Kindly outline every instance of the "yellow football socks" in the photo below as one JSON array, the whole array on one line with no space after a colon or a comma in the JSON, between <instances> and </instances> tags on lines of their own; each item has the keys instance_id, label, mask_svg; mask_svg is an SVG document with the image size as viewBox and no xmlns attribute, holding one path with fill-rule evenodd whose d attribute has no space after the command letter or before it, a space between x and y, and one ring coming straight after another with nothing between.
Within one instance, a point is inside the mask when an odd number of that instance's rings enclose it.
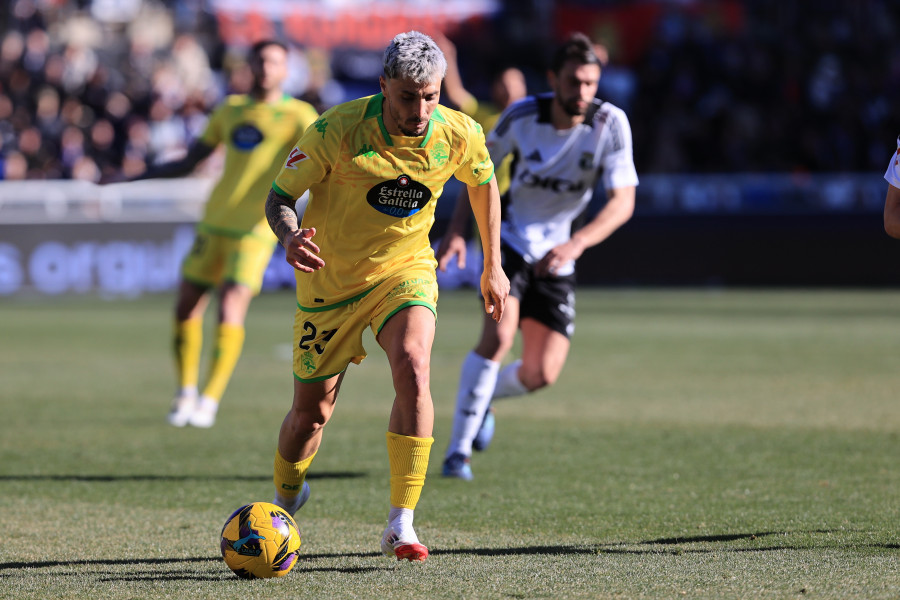
<instances>
[{"instance_id":1,"label":"yellow football socks","mask_svg":"<svg viewBox=\"0 0 900 600\"><path fill-rule=\"evenodd\" d=\"M199 367L201 355L203 332L203 318L197 318L184 321L175 321L174 326L173 345L178 383L181 389L188 388L196 388L198 383Z\"/></svg>"},{"instance_id":2,"label":"yellow football socks","mask_svg":"<svg viewBox=\"0 0 900 600\"><path fill-rule=\"evenodd\" d=\"M305 459L295 463L290 462L283 458L278 450L276 449L274 465L274 482L277 494L287 500L293 499L301 492L307 472L315 456L315 453L309 457Z\"/></svg>"},{"instance_id":3,"label":"yellow football socks","mask_svg":"<svg viewBox=\"0 0 900 600\"><path fill-rule=\"evenodd\" d=\"M225 323L220 323L217 332L216 343L208 380L202 395L215 400L220 400L233 373L241 353L245 335L245 330L244 326Z\"/></svg>"},{"instance_id":4,"label":"yellow football socks","mask_svg":"<svg viewBox=\"0 0 900 600\"><path fill-rule=\"evenodd\" d=\"M390 468L390 502L393 507L415 509L423 487L429 460L430 451L434 437L424 438L405 436L389 432L386 434Z\"/></svg>"}]
</instances>

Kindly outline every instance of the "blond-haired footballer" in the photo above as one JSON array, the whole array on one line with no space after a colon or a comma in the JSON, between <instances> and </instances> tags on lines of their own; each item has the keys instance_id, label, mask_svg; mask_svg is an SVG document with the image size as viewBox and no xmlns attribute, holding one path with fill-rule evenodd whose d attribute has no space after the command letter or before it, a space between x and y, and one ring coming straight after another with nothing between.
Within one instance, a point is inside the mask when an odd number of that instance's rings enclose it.
<instances>
[{"instance_id":1,"label":"blond-haired footballer","mask_svg":"<svg viewBox=\"0 0 900 600\"><path fill-rule=\"evenodd\" d=\"M367 356L360 337L370 327L389 360L395 392L387 428L387 450L390 469L390 508L380 547L387 556L423 562L429 554L413 529L413 515L423 486L432 443L433 409L428 377L437 303L436 264L428 237L444 184L452 175L467 185L472 207L481 232L485 258L481 286L487 314L500 321L510 285L499 263L499 196L481 126L461 113L438 106L441 84L447 61L431 38L416 31L397 35L384 51L384 74L380 78L381 93L341 104L325 112L296 144L274 182L265 207L270 225L286 250L286 259L297 271L297 306L294 325L294 401L282 424L274 462L275 503L294 514L310 497L306 476L334 410L340 385L350 362L358 363ZM312 195L300 224L294 211L294 200L309 189Z\"/></svg>"}]
</instances>

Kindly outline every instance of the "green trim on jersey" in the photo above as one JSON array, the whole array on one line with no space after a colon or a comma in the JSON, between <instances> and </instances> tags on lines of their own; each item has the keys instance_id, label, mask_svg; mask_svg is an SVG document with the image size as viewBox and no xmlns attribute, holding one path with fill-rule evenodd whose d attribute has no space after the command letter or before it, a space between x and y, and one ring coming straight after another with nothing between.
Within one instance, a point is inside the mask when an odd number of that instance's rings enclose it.
<instances>
[{"instance_id":1,"label":"green trim on jersey","mask_svg":"<svg viewBox=\"0 0 900 600\"><path fill-rule=\"evenodd\" d=\"M305 383L313 383L323 381L329 379L346 371L346 367L345 369L337 373L329 375L310 378L303 378L299 377L296 373L293 373L294 378L298 381Z\"/></svg>"},{"instance_id":2,"label":"green trim on jersey","mask_svg":"<svg viewBox=\"0 0 900 600\"><path fill-rule=\"evenodd\" d=\"M272 185L272 189L277 193L282 196L289 198L291 198L291 195L283 190L273 181Z\"/></svg>"},{"instance_id":3,"label":"green trim on jersey","mask_svg":"<svg viewBox=\"0 0 900 600\"><path fill-rule=\"evenodd\" d=\"M367 105L363 119L376 118L384 140L387 146L394 146L392 138L384 123L382 107L384 97L382 93L378 93L371 97ZM441 123L447 123L441 114L440 116L437 106L432 115L432 119L429 119L428 126L422 141L418 147L424 148L430 139L433 132L433 120L436 114L438 119Z\"/></svg>"},{"instance_id":4,"label":"green trim on jersey","mask_svg":"<svg viewBox=\"0 0 900 600\"><path fill-rule=\"evenodd\" d=\"M495 175L496 168L492 168L491 172L491 176L486 180L478 185L478 187L485 185L490 183L490 182L494 177L494 173Z\"/></svg>"},{"instance_id":5,"label":"green trim on jersey","mask_svg":"<svg viewBox=\"0 0 900 600\"><path fill-rule=\"evenodd\" d=\"M367 295L381 283L379 283L357 295L334 304L325 306L309 307L304 306L297 302L297 306L302 310L308 312L323 312L342 307L361 299Z\"/></svg>"}]
</instances>

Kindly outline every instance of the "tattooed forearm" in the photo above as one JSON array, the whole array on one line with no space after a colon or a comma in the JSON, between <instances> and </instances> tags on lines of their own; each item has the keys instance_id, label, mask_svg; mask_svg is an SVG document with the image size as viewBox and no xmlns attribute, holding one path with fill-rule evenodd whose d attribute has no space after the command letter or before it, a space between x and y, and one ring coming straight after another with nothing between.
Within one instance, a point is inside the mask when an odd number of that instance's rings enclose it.
<instances>
[{"instance_id":1,"label":"tattooed forearm","mask_svg":"<svg viewBox=\"0 0 900 600\"><path fill-rule=\"evenodd\" d=\"M276 235L280 243L283 243L285 236L297 230L299 226L297 215L293 206L293 200L270 189L265 205L265 211L267 219L271 229Z\"/></svg>"}]
</instances>

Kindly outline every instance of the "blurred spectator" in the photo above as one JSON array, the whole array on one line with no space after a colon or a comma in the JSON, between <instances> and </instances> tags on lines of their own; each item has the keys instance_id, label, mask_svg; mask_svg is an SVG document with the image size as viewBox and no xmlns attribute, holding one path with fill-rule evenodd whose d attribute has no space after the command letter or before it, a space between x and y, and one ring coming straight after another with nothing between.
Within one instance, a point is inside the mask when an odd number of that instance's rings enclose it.
<instances>
[{"instance_id":1,"label":"blurred spectator","mask_svg":"<svg viewBox=\"0 0 900 600\"><path fill-rule=\"evenodd\" d=\"M882 0L809 3L758 0L738 4L738 25L728 29L718 20L697 14L698 2L666 2L641 54L627 64L618 59L623 35L611 24L594 33L599 48L608 50L598 95L625 109L632 124L636 165L640 173L770 172L869 172L880 167L890 135L900 132L900 112L895 109L900 92L900 3ZM28 178L72 177L76 160L83 154L106 176L112 170L142 171L145 166L181 154L204 127L207 113L227 93L247 92L252 81L245 60L246 47L224 47L205 1L165 2L106 0L8 0L4 32L0 32L0 155L10 173L18 173L24 159ZM488 99L493 75L510 64L519 67L535 93L540 91L544 67L540 50L552 36L552 3L508 3L501 18L456 30L460 64L473 95ZM316 48L292 48L289 92L312 103L320 112L343 100L344 87L333 77L331 52ZM76 142L70 126L82 132L82 142ZM628 3L611 1L597 5L621 6Z\"/></svg>"},{"instance_id":2,"label":"blurred spectator","mask_svg":"<svg viewBox=\"0 0 900 600\"><path fill-rule=\"evenodd\" d=\"M7 180L23 180L27 178L28 171L27 166L27 160L19 153L14 151L6 154L0 158L0 179Z\"/></svg>"}]
</instances>

